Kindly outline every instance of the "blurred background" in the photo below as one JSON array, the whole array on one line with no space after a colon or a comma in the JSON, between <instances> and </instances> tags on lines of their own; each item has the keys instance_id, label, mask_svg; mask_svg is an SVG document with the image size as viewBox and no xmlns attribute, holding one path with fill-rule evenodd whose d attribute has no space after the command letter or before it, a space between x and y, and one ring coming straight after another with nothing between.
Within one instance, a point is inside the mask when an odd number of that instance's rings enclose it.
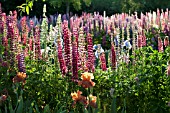
<instances>
[{"instance_id":1,"label":"blurred background","mask_svg":"<svg viewBox=\"0 0 170 113\"><path fill-rule=\"evenodd\" d=\"M45 3L47 6L47 12L46 14L47 16L56 14L60 13L61 14L65 14L67 10L68 7L66 6L69 6L69 12L71 12L71 14L76 14L81 15L83 11L84 12L88 12L91 13L96 12L94 11L101 13L99 14L103 14L103 11L106 11L107 16L114 15L112 14L125 12L127 13L137 11L135 12L140 12L138 13L139 15L141 11L142 12L156 11L158 7L160 9L166 10L166 8L170 8L170 1L168 0L44 0L46 1L42 0L0 0L0 2L2 5L2 11L7 13L8 15L9 11L11 11L15 10L19 11L16 6L20 6L25 3L29 1L33 1L33 6L32 8L33 10L29 12L29 16L33 16L35 15L40 18L43 13L43 4ZM28 15L26 13L22 13L22 17L24 15Z\"/></svg>"}]
</instances>

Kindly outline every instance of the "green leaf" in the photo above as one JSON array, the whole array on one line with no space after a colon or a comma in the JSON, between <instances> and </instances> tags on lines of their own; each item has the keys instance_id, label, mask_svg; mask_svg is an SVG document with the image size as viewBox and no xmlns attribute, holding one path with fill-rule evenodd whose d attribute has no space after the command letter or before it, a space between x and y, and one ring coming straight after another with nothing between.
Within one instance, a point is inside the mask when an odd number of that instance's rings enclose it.
<instances>
[{"instance_id":1,"label":"green leaf","mask_svg":"<svg viewBox=\"0 0 170 113\"><path fill-rule=\"evenodd\" d=\"M49 105L46 105L44 108L44 113L49 113L50 110Z\"/></svg>"},{"instance_id":2,"label":"green leaf","mask_svg":"<svg viewBox=\"0 0 170 113\"><path fill-rule=\"evenodd\" d=\"M5 104L5 113L7 113L7 106Z\"/></svg>"},{"instance_id":3,"label":"green leaf","mask_svg":"<svg viewBox=\"0 0 170 113\"><path fill-rule=\"evenodd\" d=\"M24 6L21 10L21 12L25 12L25 8Z\"/></svg>"},{"instance_id":4,"label":"green leaf","mask_svg":"<svg viewBox=\"0 0 170 113\"><path fill-rule=\"evenodd\" d=\"M26 12L29 16L29 6L26 6Z\"/></svg>"},{"instance_id":5,"label":"green leaf","mask_svg":"<svg viewBox=\"0 0 170 113\"><path fill-rule=\"evenodd\" d=\"M98 93L97 96L97 100L96 104L97 102L97 107L94 112L95 113L99 113L100 105L100 99Z\"/></svg>"},{"instance_id":6,"label":"green leaf","mask_svg":"<svg viewBox=\"0 0 170 113\"><path fill-rule=\"evenodd\" d=\"M58 109L57 113L65 112L61 110L64 108L61 106L59 110Z\"/></svg>"},{"instance_id":7,"label":"green leaf","mask_svg":"<svg viewBox=\"0 0 170 113\"><path fill-rule=\"evenodd\" d=\"M111 113L116 113L117 112L116 107L116 97L114 97L112 101L111 108Z\"/></svg>"},{"instance_id":8,"label":"green leaf","mask_svg":"<svg viewBox=\"0 0 170 113\"><path fill-rule=\"evenodd\" d=\"M26 6L28 4L24 3L20 6Z\"/></svg>"},{"instance_id":9,"label":"green leaf","mask_svg":"<svg viewBox=\"0 0 170 113\"><path fill-rule=\"evenodd\" d=\"M25 7L21 6L17 6L16 8L17 8L21 9Z\"/></svg>"},{"instance_id":10,"label":"green leaf","mask_svg":"<svg viewBox=\"0 0 170 113\"><path fill-rule=\"evenodd\" d=\"M33 1L30 1L28 4L29 7L32 11Z\"/></svg>"},{"instance_id":11,"label":"green leaf","mask_svg":"<svg viewBox=\"0 0 170 113\"><path fill-rule=\"evenodd\" d=\"M66 113L66 110L62 111L59 113Z\"/></svg>"},{"instance_id":12,"label":"green leaf","mask_svg":"<svg viewBox=\"0 0 170 113\"><path fill-rule=\"evenodd\" d=\"M9 109L10 113L15 113L12 107L11 98L9 96Z\"/></svg>"},{"instance_id":13,"label":"green leaf","mask_svg":"<svg viewBox=\"0 0 170 113\"><path fill-rule=\"evenodd\" d=\"M18 104L19 103L18 107L16 111L16 113L23 113L23 101L22 94L18 100Z\"/></svg>"},{"instance_id":14,"label":"green leaf","mask_svg":"<svg viewBox=\"0 0 170 113\"><path fill-rule=\"evenodd\" d=\"M83 113L89 113L87 109L83 107Z\"/></svg>"},{"instance_id":15,"label":"green leaf","mask_svg":"<svg viewBox=\"0 0 170 113\"><path fill-rule=\"evenodd\" d=\"M29 113L32 113L33 111L33 107L31 105L29 108Z\"/></svg>"},{"instance_id":16,"label":"green leaf","mask_svg":"<svg viewBox=\"0 0 170 113\"><path fill-rule=\"evenodd\" d=\"M41 112L39 110L37 104L35 104L36 112L39 113Z\"/></svg>"}]
</instances>

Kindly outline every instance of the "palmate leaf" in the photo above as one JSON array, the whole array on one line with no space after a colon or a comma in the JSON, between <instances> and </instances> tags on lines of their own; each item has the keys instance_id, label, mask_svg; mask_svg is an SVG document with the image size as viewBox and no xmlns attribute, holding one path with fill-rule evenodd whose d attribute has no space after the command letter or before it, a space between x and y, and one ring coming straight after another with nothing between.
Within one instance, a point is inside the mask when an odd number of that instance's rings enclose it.
<instances>
[{"instance_id":1,"label":"palmate leaf","mask_svg":"<svg viewBox=\"0 0 170 113\"><path fill-rule=\"evenodd\" d=\"M23 3L22 5L15 7L19 9L21 15L23 13L21 12L26 12L28 16L30 12L29 10L31 9L32 10L34 0L26 0L26 3ZM46 0L41 0L44 2ZM37 0L35 0L35 1L36 1ZM57 0L57 1L58 1L59 0Z\"/></svg>"}]
</instances>

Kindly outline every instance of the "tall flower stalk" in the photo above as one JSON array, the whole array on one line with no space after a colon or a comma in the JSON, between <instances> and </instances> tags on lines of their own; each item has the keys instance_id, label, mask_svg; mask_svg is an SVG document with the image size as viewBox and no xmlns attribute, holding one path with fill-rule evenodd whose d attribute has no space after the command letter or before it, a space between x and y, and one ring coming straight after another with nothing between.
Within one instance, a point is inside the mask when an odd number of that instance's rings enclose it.
<instances>
[{"instance_id":1,"label":"tall flower stalk","mask_svg":"<svg viewBox=\"0 0 170 113\"><path fill-rule=\"evenodd\" d=\"M80 67L80 60L78 48L79 43L78 40L79 37L77 24L79 24L75 22L77 21L74 22L75 25L73 27L73 37L75 40L76 45L76 49L78 61L77 64L78 62L78 67Z\"/></svg>"},{"instance_id":2,"label":"tall flower stalk","mask_svg":"<svg viewBox=\"0 0 170 113\"><path fill-rule=\"evenodd\" d=\"M71 41L70 37L71 39L70 34L68 27L68 21L65 20L63 23L63 30L62 28L63 32L64 44L64 49L65 59L66 65L68 69L68 72L71 68L71 53L70 48L71 50L70 46L71 42L69 41Z\"/></svg>"},{"instance_id":3,"label":"tall flower stalk","mask_svg":"<svg viewBox=\"0 0 170 113\"><path fill-rule=\"evenodd\" d=\"M80 63L81 67L81 69L85 71L87 71L87 64L86 66L87 62L86 54L85 43L85 39L83 29L81 26L79 33L79 40L78 38L79 46L78 48L80 61L81 65Z\"/></svg>"},{"instance_id":4,"label":"tall flower stalk","mask_svg":"<svg viewBox=\"0 0 170 113\"><path fill-rule=\"evenodd\" d=\"M35 29L34 40L34 44L36 44L32 46L34 46L33 49L35 53L34 52L34 57L37 59L41 59L42 58L41 49L40 36L40 30L39 26L36 26Z\"/></svg>"},{"instance_id":5,"label":"tall flower stalk","mask_svg":"<svg viewBox=\"0 0 170 113\"><path fill-rule=\"evenodd\" d=\"M57 43L58 57L60 65L60 69L62 73L62 75L65 75L67 73L67 69L64 58L62 53L62 49L61 42L59 38L61 37L58 35L57 38L58 36Z\"/></svg>"},{"instance_id":6,"label":"tall flower stalk","mask_svg":"<svg viewBox=\"0 0 170 113\"><path fill-rule=\"evenodd\" d=\"M0 4L0 44L2 44L2 36L1 36L3 33L3 22L2 17L3 19L2 15L2 11L1 2Z\"/></svg>"},{"instance_id":7,"label":"tall flower stalk","mask_svg":"<svg viewBox=\"0 0 170 113\"><path fill-rule=\"evenodd\" d=\"M116 53L115 48L113 42L111 45L111 59L112 65L112 69L115 69L116 67Z\"/></svg>"},{"instance_id":8,"label":"tall flower stalk","mask_svg":"<svg viewBox=\"0 0 170 113\"><path fill-rule=\"evenodd\" d=\"M41 49L44 49L44 53L43 51L42 56L43 57L46 59L48 59L44 57L46 57L46 52L48 51L47 48L47 44L48 40L47 42L48 32L48 17L47 19L45 12L46 14L46 4L44 4L43 11L43 17L41 27L40 37L42 37L40 39Z\"/></svg>"},{"instance_id":9,"label":"tall flower stalk","mask_svg":"<svg viewBox=\"0 0 170 113\"><path fill-rule=\"evenodd\" d=\"M88 60L87 65L89 73L90 72L94 72L95 71L94 62L95 58L94 60L95 56L94 58L93 47L92 37L90 33L87 34L87 38L88 46L87 45L88 53Z\"/></svg>"},{"instance_id":10,"label":"tall flower stalk","mask_svg":"<svg viewBox=\"0 0 170 113\"><path fill-rule=\"evenodd\" d=\"M2 27L1 25L2 29L2 34L3 32L2 39L2 44L4 47L4 55L7 59L8 51L8 44L7 31L7 26L6 22L7 18L5 13L2 13L2 25L1 23Z\"/></svg>"},{"instance_id":11,"label":"tall flower stalk","mask_svg":"<svg viewBox=\"0 0 170 113\"><path fill-rule=\"evenodd\" d=\"M74 79L78 79L78 58L77 47L77 43L75 39L73 39L72 46L72 69L73 73L71 74L73 74L72 78Z\"/></svg>"},{"instance_id":12,"label":"tall flower stalk","mask_svg":"<svg viewBox=\"0 0 170 113\"><path fill-rule=\"evenodd\" d=\"M56 37L57 45L56 43L57 48L58 58L60 66L60 70L61 70L63 76L66 75L67 71L68 71L66 65L65 60L63 56L63 53L61 39L61 15L59 15L57 20L57 24L56 28L58 29L56 29L57 33L57 39Z\"/></svg>"},{"instance_id":13,"label":"tall flower stalk","mask_svg":"<svg viewBox=\"0 0 170 113\"><path fill-rule=\"evenodd\" d=\"M25 57L22 51L19 51L18 58L18 68L19 72L21 72L26 73L25 61Z\"/></svg>"}]
</instances>

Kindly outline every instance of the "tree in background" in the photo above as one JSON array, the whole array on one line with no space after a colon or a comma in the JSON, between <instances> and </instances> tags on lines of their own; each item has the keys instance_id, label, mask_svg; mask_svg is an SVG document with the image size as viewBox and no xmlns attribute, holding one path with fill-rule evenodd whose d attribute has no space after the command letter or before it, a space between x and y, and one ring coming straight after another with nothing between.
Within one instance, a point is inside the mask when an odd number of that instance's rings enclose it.
<instances>
[{"instance_id":1,"label":"tree in background","mask_svg":"<svg viewBox=\"0 0 170 113\"><path fill-rule=\"evenodd\" d=\"M84 2L86 6L90 6L91 2L91 0L47 0L47 2L49 2L52 6L57 7L55 6L60 7L61 7L62 4L65 4L66 6L66 13L68 17L66 18L69 18L70 7L71 3L76 10L80 10L81 9L81 5L83 1Z\"/></svg>"},{"instance_id":2,"label":"tree in background","mask_svg":"<svg viewBox=\"0 0 170 113\"><path fill-rule=\"evenodd\" d=\"M141 12L156 11L157 8L165 10L166 8L170 8L170 2L169 2L166 0L44 0L0 0L2 7L3 12L9 13L9 11L12 11L18 9L15 7L19 6L22 10L20 11L24 11L26 12L22 14L22 16L28 14L26 15L32 16L37 15L35 16L40 17L42 14L43 4L47 4L47 16L50 15L57 14L55 13L66 14L64 13L69 14L70 9L73 13L74 14L81 14L81 12L86 12L91 13L95 12L99 12L102 14L104 10L108 16L112 15L116 13L120 13L124 12L128 13L130 9L131 14L132 13L135 11L137 11L139 15L140 13ZM32 8L32 12L31 10Z\"/></svg>"}]
</instances>

